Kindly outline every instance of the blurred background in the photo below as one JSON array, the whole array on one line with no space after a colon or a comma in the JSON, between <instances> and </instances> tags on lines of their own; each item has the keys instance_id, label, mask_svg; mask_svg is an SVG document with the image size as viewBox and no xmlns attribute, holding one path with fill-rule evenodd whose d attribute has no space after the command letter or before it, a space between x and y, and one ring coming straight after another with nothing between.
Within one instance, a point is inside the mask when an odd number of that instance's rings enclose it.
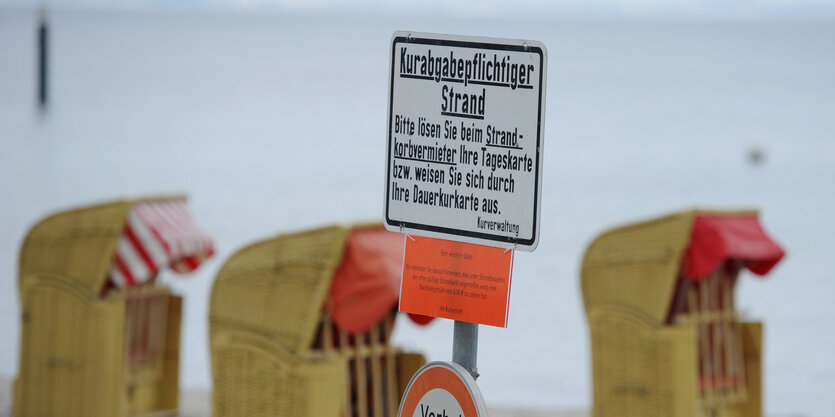
<instances>
[{"instance_id":1,"label":"blurred background","mask_svg":"<svg viewBox=\"0 0 835 417\"><path fill-rule=\"evenodd\" d=\"M1 0L0 15L0 377L10 379L18 372L19 312L16 281L18 249L29 227L48 213L113 198L187 192L195 219L215 238L219 253L189 279L166 279L185 296L181 384L185 390L209 390L211 382L207 332L207 304L214 276L226 257L245 244L283 232L333 223L382 218L388 55L392 31L404 30L540 40L548 47L548 61L541 241L536 252L516 254L508 329L481 327L478 359L481 391L489 404L531 408L588 409L591 402L589 337L579 289L579 264L588 243L601 231L619 224L692 207L760 208L763 225L787 249L788 257L764 280L744 271L738 294L739 309L765 323L765 411L770 416L830 416L835 414L835 274L833 270L835 186L835 1L776 0L578 1L481 1L121 0L55 0L46 3ZM422 329L403 319L395 330L396 343L427 353L430 360L450 360L453 323L441 319ZM48 103L41 109L37 95L37 47L38 8L45 5L49 27Z\"/></svg>"}]
</instances>

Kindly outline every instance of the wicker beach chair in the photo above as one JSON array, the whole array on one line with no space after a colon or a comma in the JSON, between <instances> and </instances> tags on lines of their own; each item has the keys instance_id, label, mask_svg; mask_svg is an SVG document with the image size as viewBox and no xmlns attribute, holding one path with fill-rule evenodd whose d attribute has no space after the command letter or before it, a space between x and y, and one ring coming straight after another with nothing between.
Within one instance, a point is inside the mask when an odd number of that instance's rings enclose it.
<instances>
[{"instance_id":1,"label":"wicker beach chair","mask_svg":"<svg viewBox=\"0 0 835 417\"><path fill-rule=\"evenodd\" d=\"M18 417L66 416L71 417L112 417L146 415L174 415L177 410L181 299L156 282L155 277L161 268L170 267L183 272L191 270L213 252L211 241L193 224L180 197L116 202L63 212L44 219L30 230L22 245L19 266L19 291L22 313L19 374L14 385L13 416Z\"/></svg>"},{"instance_id":2,"label":"wicker beach chair","mask_svg":"<svg viewBox=\"0 0 835 417\"><path fill-rule=\"evenodd\" d=\"M396 316L397 291L402 265L402 236L388 232L379 225L352 227L337 226L284 235L258 242L242 249L227 260L218 275L212 293L210 311L210 336L213 376L213 417L282 416L308 417L395 416L403 390L414 372L426 362L422 355L404 352L389 343Z\"/></svg>"},{"instance_id":3,"label":"wicker beach chair","mask_svg":"<svg viewBox=\"0 0 835 417\"><path fill-rule=\"evenodd\" d=\"M783 251L767 237L757 221L757 212L711 212L691 211L614 229L601 235L588 248L582 263L581 284L591 337L593 372L593 417L690 417L762 417L762 323L741 321L735 309L733 293L740 269L745 267L760 275L767 273L783 256Z\"/></svg>"}]
</instances>

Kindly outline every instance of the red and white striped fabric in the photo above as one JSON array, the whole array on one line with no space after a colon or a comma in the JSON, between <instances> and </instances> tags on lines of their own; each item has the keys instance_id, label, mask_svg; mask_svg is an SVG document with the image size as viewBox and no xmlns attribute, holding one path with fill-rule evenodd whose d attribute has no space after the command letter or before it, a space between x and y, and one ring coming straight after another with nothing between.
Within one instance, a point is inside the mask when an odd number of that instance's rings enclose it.
<instances>
[{"instance_id":1,"label":"red and white striped fabric","mask_svg":"<svg viewBox=\"0 0 835 417\"><path fill-rule=\"evenodd\" d=\"M169 266L176 271L182 273L192 271L204 260L214 253L213 243L194 221L184 199L140 202L133 206L129 213L123 236L119 240L110 271L109 278L114 286L121 288L138 285L151 280L162 267Z\"/></svg>"}]
</instances>

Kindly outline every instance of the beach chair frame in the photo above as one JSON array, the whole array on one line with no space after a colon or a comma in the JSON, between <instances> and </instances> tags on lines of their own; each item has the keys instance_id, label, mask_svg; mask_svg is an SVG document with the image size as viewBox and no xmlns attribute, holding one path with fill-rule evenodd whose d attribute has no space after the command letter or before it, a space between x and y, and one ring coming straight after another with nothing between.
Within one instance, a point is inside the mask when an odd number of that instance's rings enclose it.
<instances>
[{"instance_id":1,"label":"beach chair frame","mask_svg":"<svg viewBox=\"0 0 835 417\"><path fill-rule=\"evenodd\" d=\"M210 312L210 338L214 387L213 417L240 417L256 415L284 415L318 417L395 416L403 390L411 377L425 362L423 355L404 352L389 343L396 317L394 309L366 332L353 335L341 330L332 322L325 300L335 272L342 259L347 238L351 231L367 227L382 227L382 225L336 226L283 235L247 246L228 259L218 274L212 293Z\"/></svg>"},{"instance_id":2,"label":"beach chair frame","mask_svg":"<svg viewBox=\"0 0 835 417\"><path fill-rule=\"evenodd\" d=\"M34 226L27 235L21 248L19 267L19 293L22 311L19 374L14 383L13 412L14 417L68 416L73 417L109 417L176 414L178 406L179 353L182 300L164 287L153 284L115 291L104 291L111 262L131 207L140 200L109 203L62 212L46 218Z\"/></svg>"},{"instance_id":3,"label":"beach chair frame","mask_svg":"<svg viewBox=\"0 0 835 417\"><path fill-rule=\"evenodd\" d=\"M691 230L695 217L700 214L751 215L757 212L705 212L691 211L614 229L599 236L588 248L582 262L581 283L592 348L593 417L625 416L692 417L762 417L762 323L739 321L732 295L740 265L732 260L722 265L711 276L697 284L681 274L683 256L690 242ZM723 380L725 369L732 370L731 380Z\"/></svg>"}]
</instances>

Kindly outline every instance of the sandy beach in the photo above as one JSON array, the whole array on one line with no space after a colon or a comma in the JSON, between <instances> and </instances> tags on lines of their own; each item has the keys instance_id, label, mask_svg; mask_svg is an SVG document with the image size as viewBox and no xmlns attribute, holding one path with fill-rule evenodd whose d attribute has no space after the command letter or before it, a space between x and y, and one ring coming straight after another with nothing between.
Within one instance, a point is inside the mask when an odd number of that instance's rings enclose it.
<instances>
[{"instance_id":1,"label":"sandy beach","mask_svg":"<svg viewBox=\"0 0 835 417\"><path fill-rule=\"evenodd\" d=\"M210 392L197 390L181 391L180 402L181 408L180 417L211 417L211 401ZM587 417L588 413L584 411L574 410L530 409L523 409L503 407L490 407L490 416L495 417ZM11 412L12 380L8 378L0 378L0 417L11 417Z\"/></svg>"}]
</instances>

